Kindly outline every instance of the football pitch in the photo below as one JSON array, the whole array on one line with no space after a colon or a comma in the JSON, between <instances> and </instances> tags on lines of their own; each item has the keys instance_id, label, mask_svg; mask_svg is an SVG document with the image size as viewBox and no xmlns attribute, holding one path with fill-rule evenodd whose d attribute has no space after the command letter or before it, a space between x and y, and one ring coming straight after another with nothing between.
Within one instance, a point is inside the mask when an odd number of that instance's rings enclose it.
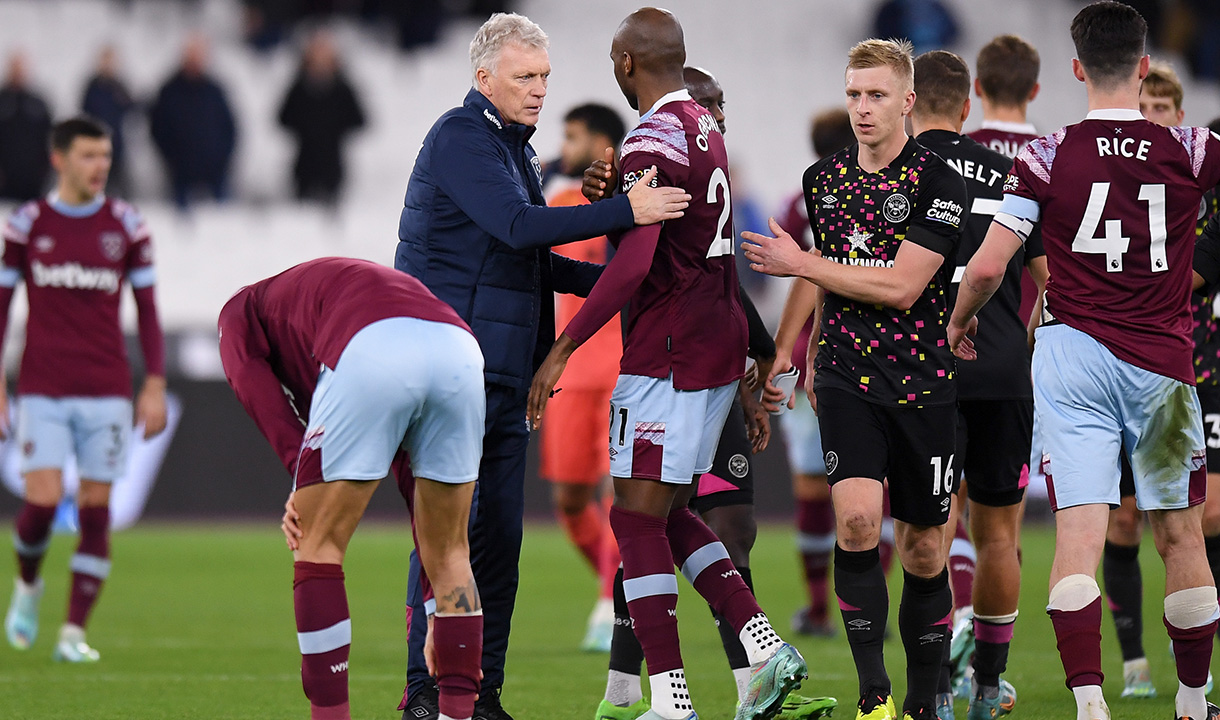
<instances>
[{"instance_id":1,"label":"football pitch","mask_svg":"<svg viewBox=\"0 0 1220 720\"><path fill-rule=\"evenodd\" d=\"M307 718L309 708L301 690L292 603L292 564L273 517L263 525L150 524L114 535L114 571L91 621L89 640L102 654L102 662L87 667L52 664L50 650L66 604L67 562L75 540L57 535L48 558L41 633L33 649L24 653L0 645L0 719L67 718ZM578 646L596 591L595 580L556 527L528 524L503 704L519 720L590 720L604 689L606 656L579 652ZM353 718L396 718L405 669L403 604L410 532L388 524L368 524L358 531L349 550L346 572L353 627L350 680ZM1007 675L1019 692L1013 718L1072 718L1072 695L1065 689L1051 625L1044 611L1053 540L1048 526L1028 527L1023 541L1026 583ZM1176 685L1161 616L1160 564L1148 538L1141 557L1146 576L1145 641L1160 699L1121 700L1121 662L1110 619L1103 624L1105 687L1114 718L1171 718ZM697 712L703 720L731 719L736 695L709 611L689 586L682 582L679 616L688 678ZM786 638L789 616L804 599L791 528L772 524L761 529L752 564L760 602ZM841 632L835 639L794 639L810 665L811 676L799 693L839 697L838 719L854 717L856 688L850 652ZM898 699L906 683L894 616L886 654ZM891 604L895 613L901 584L891 573ZM10 591L6 565L3 600ZM965 718L965 703L958 702L958 718ZM11 562L5 540L3 562Z\"/></svg>"}]
</instances>

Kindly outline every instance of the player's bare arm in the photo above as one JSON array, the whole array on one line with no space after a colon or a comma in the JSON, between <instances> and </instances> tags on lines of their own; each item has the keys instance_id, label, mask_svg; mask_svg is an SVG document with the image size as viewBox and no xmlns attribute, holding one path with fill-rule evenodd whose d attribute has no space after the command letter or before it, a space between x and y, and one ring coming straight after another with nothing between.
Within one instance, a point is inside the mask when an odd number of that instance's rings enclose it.
<instances>
[{"instance_id":1,"label":"player's bare arm","mask_svg":"<svg viewBox=\"0 0 1220 720\"><path fill-rule=\"evenodd\" d=\"M1041 325L1045 296L1046 285L1049 278L1049 272L1045 256L1041 256L1030 259L1027 265L1028 270L1037 287L1037 297L1027 322L1027 337L1030 350L1034 345L1034 335L1037 328Z\"/></svg>"},{"instance_id":2,"label":"player's bare arm","mask_svg":"<svg viewBox=\"0 0 1220 720\"><path fill-rule=\"evenodd\" d=\"M960 359L971 360L976 357L972 342L966 337L977 324L976 315L1000 286L1008 263L1022 245L1021 238L1002 224L993 221L982 244L965 269L947 331L950 347Z\"/></svg>"},{"instance_id":3,"label":"player's bare arm","mask_svg":"<svg viewBox=\"0 0 1220 720\"><path fill-rule=\"evenodd\" d=\"M806 369L805 386L806 396L811 408L817 413L817 400L814 385L816 369L816 362L820 347L821 321L822 320L824 291L820 288L816 288L817 300L814 312L814 320L806 351ZM795 398L790 402L794 403Z\"/></svg>"},{"instance_id":4,"label":"player's bare arm","mask_svg":"<svg viewBox=\"0 0 1220 720\"><path fill-rule=\"evenodd\" d=\"M756 454L765 450L769 443L771 432L769 413L765 410L749 389L744 378L739 384L739 395L745 419L747 437L750 441L752 452Z\"/></svg>"},{"instance_id":5,"label":"player's bare arm","mask_svg":"<svg viewBox=\"0 0 1220 720\"><path fill-rule=\"evenodd\" d=\"M741 244L753 270L780 277L791 276L801 277L831 292L857 301L882 305L906 311L917 301L944 260L943 255L911 242L902 242L892 267L845 266L803 251L772 217L770 228L776 235L771 237L747 231L741 236L749 242Z\"/></svg>"}]
</instances>

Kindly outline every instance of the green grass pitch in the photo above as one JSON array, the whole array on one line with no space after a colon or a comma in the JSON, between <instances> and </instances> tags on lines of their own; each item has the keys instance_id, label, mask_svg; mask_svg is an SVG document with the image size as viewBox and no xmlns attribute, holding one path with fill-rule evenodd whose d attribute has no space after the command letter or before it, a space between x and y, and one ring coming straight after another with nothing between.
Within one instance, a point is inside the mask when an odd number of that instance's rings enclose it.
<instances>
[{"instance_id":1,"label":"green grass pitch","mask_svg":"<svg viewBox=\"0 0 1220 720\"><path fill-rule=\"evenodd\" d=\"M57 536L47 562L42 631L34 648L24 654L0 645L0 719L69 718L306 718L309 710L300 686L291 590L291 561L273 517L264 525L149 525L113 537L114 570L91 622L89 641L102 652L101 664L65 667L50 662L53 639L66 605L67 561L75 540ZM518 720L590 720L604 688L605 657L577 650L596 591L594 578L557 528L531 524L527 529L504 703ZM358 718L395 718L406 666L402 603L410 538L406 529L371 523L358 531L350 549L346 573L354 632L350 674L353 715ZM1049 528L1034 525L1024 538L1025 578L1020 615L1007 675L1019 691L1015 718L1070 718L1075 710L1064 686L1051 625L1044 611L1052 538ZM1161 697L1150 701L1121 700L1121 662L1109 617L1103 627L1107 693L1114 718L1172 718L1172 697L1176 685L1161 619L1160 567L1149 540L1144 546L1146 647ZM679 610L687 673L696 708L703 720L731 719L736 694L707 608L684 582ZM762 529L751 561L760 601L781 633L787 635L788 619L803 598L791 528L773 525ZM839 697L838 719L854 717L856 686L850 653L842 634L830 640L795 639L810 665L811 677L800 692ZM905 686L901 646L895 636L885 647L897 698ZM896 610L901 581L891 580L891 606Z\"/></svg>"}]
</instances>

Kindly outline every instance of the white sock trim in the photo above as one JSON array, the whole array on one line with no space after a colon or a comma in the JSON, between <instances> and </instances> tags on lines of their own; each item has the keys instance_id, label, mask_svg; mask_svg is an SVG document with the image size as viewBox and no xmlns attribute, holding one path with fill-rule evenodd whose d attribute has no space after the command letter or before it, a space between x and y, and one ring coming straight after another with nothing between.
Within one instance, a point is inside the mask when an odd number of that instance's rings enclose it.
<instances>
[{"instance_id":1,"label":"white sock trim","mask_svg":"<svg viewBox=\"0 0 1220 720\"><path fill-rule=\"evenodd\" d=\"M1094 578L1083 574L1074 574L1063 578L1050 590L1047 609L1071 612L1080 610L1101 597L1100 590Z\"/></svg>"},{"instance_id":2,"label":"white sock trim","mask_svg":"<svg viewBox=\"0 0 1220 720\"><path fill-rule=\"evenodd\" d=\"M315 631L303 632L298 632L299 649L302 655L320 654L332 651L351 644L351 621L349 617L327 628Z\"/></svg>"},{"instance_id":3,"label":"white sock trim","mask_svg":"<svg viewBox=\"0 0 1220 720\"><path fill-rule=\"evenodd\" d=\"M991 616L975 614L973 618L988 623L998 625L1010 624L1015 622L1019 614L1019 610L1008 614Z\"/></svg>"},{"instance_id":4,"label":"white sock trim","mask_svg":"<svg viewBox=\"0 0 1220 720\"><path fill-rule=\"evenodd\" d=\"M1179 682L1179 688L1175 698L1175 716L1180 717L1207 718L1207 701L1204 693L1205 687L1191 688Z\"/></svg>"},{"instance_id":5,"label":"white sock trim","mask_svg":"<svg viewBox=\"0 0 1220 720\"><path fill-rule=\"evenodd\" d=\"M1175 628L1188 629L1206 625L1220 618L1220 607L1217 603L1217 592L1215 586L1202 586L1177 591L1166 596L1164 600L1165 619Z\"/></svg>"},{"instance_id":6,"label":"white sock trim","mask_svg":"<svg viewBox=\"0 0 1220 720\"><path fill-rule=\"evenodd\" d=\"M749 620L737 635L745 650L751 666L756 666L770 659L782 647L783 641L774 630L765 614L760 613Z\"/></svg>"}]
</instances>

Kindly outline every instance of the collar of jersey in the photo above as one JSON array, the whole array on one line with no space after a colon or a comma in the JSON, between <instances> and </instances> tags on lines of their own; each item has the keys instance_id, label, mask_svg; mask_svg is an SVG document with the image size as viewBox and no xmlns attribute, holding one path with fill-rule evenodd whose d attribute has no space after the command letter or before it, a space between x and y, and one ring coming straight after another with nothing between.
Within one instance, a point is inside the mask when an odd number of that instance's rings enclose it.
<instances>
[{"instance_id":1,"label":"collar of jersey","mask_svg":"<svg viewBox=\"0 0 1220 720\"><path fill-rule=\"evenodd\" d=\"M1108 108L1093 110L1086 115L1086 120L1125 121L1133 121L1144 120L1144 118L1138 110L1126 108Z\"/></svg>"},{"instance_id":2,"label":"collar of jersey","mask_svg":"<svg viewBox=\"0 0 1220 720\"><path fill-rule=\"evenodd\" d=\"M689 93L686 89L682 89L667 94L660 98L645 114L640 117L640 124L647 119L663 106L671 102L676 102L690 100L692 99Z\"/></svg>"},{"instance_id":3,"label":"collar of jersey","mask_svg":"<svg viewBox=\"0 0 1220 720\"><path fill-rule=\"evenodd\" d=\"M1035 127L1032 123L1020 123L1007 121L991 120L984 120L981 125L981 129L986 129L1017 134L1029 134L1036 135L1037 131Z\"/></svg>"},{"instance_id":4,"label":"collar of jersey","mask_svg":"<svg viewBox=\"0 0 1220 720\"><path fill-rule=\"evenodd\" d=\"M104 194L99 194L94 200L82 205L74 205L67 203L60 198L57 192L52 192L47 197L47 204L57 212L68 217L81 218L90 216L100 210L106 199Z\"/></svg>"}]
</instances>

